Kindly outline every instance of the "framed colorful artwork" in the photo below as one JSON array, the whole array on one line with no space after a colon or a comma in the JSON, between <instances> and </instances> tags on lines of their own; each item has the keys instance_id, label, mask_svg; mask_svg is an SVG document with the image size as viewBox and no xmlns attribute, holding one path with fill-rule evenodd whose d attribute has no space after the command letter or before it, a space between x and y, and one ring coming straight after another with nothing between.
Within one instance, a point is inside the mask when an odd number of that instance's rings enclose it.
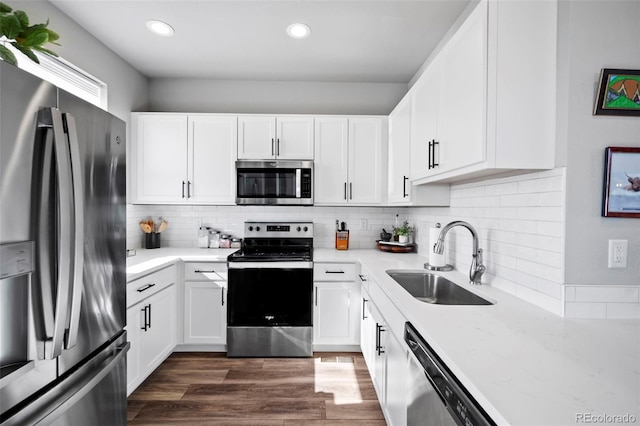
<instances>
[{"instance_id":1,"label":"framed colorful artwork","mask_svg":"<svg viewBox=\"0 0 640 426\"><path fill-rule=\"evenodd\" d=\"M610 69L602 69L593 114L598 115L640 116L640 70Z\"/></svg>"},{"instance_id":2,"label":"framed colorful artwork","mask_svg":"<svg viewBox=\"0 0 640 426\"><path fill-rule=\"evenodd\" d=\"M640 147L607 147L605 150L605 161L602 216L613 217L640 218Z\"/></svg>"}]
</instances>

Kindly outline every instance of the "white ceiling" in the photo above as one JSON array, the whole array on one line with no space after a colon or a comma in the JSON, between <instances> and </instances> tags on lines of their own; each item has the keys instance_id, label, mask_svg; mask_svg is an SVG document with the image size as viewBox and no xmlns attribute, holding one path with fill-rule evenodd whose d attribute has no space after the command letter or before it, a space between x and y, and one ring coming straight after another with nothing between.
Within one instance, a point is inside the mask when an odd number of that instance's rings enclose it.
<instances>
[{"instance_id":1,"label":"white ceiling","mask_svg":"<svg viewBox=\"0 0 640 426\"><path fill-rule=\"evenodd\" d=\"M263 0L49 0L56 6L142 73L151 78L208 78L212 79L407 83L471 0L393 0L377 1L307 0L303 1ZM175 35L169 39L155 35L146 30L145 22L150 19L163 20L174 27ZM313 31L308 38L300 40L289 38L284 30L293 22L307 23Z\"/></svg>"}]
</instances>

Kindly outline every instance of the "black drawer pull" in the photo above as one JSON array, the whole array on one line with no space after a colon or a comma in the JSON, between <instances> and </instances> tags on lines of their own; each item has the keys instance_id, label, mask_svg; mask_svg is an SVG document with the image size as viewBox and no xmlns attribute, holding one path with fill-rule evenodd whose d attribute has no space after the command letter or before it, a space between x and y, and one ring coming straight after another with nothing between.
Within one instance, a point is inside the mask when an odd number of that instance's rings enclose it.
<instances>
[{"instance_id":1,"label":"black drawer pull","mask_svg":"<svg viewBox=\"0 0 640 426\"><path fill-rule=\"evenodd\" d=\"M216 273L216 271L214 270L196 270L193 272L198 273Z\"/></svg>"},{"instance_id":2,"label":"black drawer pull","mask_svg":"<svg viewBox=\"0 0 640 426\"><path fill-rule=\"evenodd\" d=\"M325 273L328 274L344 274L345 272L341 270L340 271L336 271L326 270Z\"/></svg>"},{"instance_id":3,"label":"black drawer pull","mask_svg":"<svg viewBox=\"0 0 640 426\"><path fill-rule=\"evenodd\" d=\"M138 292L143 292L149 289L150 288L154 287L157 284L153 283L151 283L137 289Z\"/></svg>"}]
</instances>

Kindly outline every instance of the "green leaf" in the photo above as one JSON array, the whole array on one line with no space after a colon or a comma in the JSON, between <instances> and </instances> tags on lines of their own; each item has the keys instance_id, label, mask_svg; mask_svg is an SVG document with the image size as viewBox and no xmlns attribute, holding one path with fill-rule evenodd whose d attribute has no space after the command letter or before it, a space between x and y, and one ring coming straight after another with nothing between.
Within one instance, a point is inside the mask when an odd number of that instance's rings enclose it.
<instances>
[{"instance_id":1,"label":"green leaf","mask_svg":"<svg viewBox=\"0 0 640 426\"><path fill-rule=\"evenodd\" d=\"M6 62L9 63L13 65L17 65L17 60L15 56L9 49L2 45L0 45L0 58Z\"/></svg>"},{"instance_id":2,"label":"green leaf","mask_svg":"<svg viewBox=\"0 0 640 426\"><path fill-rule=\"evenodd\" d=\"M5 4L1 2L0 3L0 13L5 14L7 14L11 12L12 10L12 8Z\"/></svg>"},{"instance_id":3,"label":"green leaf","mask_svg":"<svg viewBox=\"0 0 640 426\"><path fill-rule=\"evenodd\" d=\"M20 10L14 12L14 14L18 19L20 23L22 28L27 28L29 25L29 19L25 12Z\"/></svg>"},{"instance_id":4,"label":"green leaf","mask_svg":"<svg viewBox=\"0 0 640 426\"><path fill-rule=\"evenodd\" d=\"M33 49L34 50L45 53L51 56L58 57L58 54L55 52L40 46L34 46Z\"/></svg>"},{"instance_id":5,"label":"green leaf","mask_svg":"<svg viewBox=\"0 0 640 426\"><path fill-rule=\"evenodd\" d=\"M16 38L20 33L22 28L19 19L14 15L9 15L5 16L0 16L0 35L4 35L11 40Z\"/></svg>"},{"instance_id":6,"label":"green leaf","mask_svg":"<svg viewBox=\"0 0 640 426\"><path fill-rule=\"evenodd\" d=\"M59 35L55 32L49 29L47 29L48 33L48 42L56 45L60 45L59 44L55 42L59 39Z\"/></svg>"},{"instance_id":7,"label":"green leaf","mask_svg":"<svg viewBox=\"0 0 640 426\"><path fill-rule=\"evenodd\" d=\"M30 47L37 46L41 46L47 43L49 35L48 30L44 29L37 29L37 30L30 32L26 37L22 43L23 46Z\"/></svg>"},{"instance_id":8,"label":"green leaf","mask_svg":"<svg viewBox=\"0 0 640 426\"><path fill-rule=\"evenodd\" d=\"M36 55L32 52L30 48L28 47L23 46L16 42L13 42L12 45L13 46L30 59L34 62L39 64L39 60Z\"/></svg>"}]
</instances>

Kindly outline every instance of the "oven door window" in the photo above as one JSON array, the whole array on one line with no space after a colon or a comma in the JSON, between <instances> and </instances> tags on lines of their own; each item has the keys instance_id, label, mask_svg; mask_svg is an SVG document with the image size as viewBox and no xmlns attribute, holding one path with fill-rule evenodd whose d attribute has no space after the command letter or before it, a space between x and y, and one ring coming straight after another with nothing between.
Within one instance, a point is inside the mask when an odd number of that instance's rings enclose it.
<instances>
[{"instance_id":1,"label":"oven door window","mask_svg":"<svg viewBox=\"0 0 640 426\"><path fill-rule=\"evenodd\" d=\"M275 170L255 169L239 169L237 172L237 194L238 198L297 198L297 180L296 169L279 168Z\"/></svg>"},{"instance_id":2,"label":"oven door window","mask_svg":"<svg viewBox=\"0 0 640 426\"><path fill-rule=\"evenodd\" d=\"M264 327L277 326L312 326L312 296L313 290L312 269L229 269L228 316L228 326Z\"/></svg>"}]
</instances>

